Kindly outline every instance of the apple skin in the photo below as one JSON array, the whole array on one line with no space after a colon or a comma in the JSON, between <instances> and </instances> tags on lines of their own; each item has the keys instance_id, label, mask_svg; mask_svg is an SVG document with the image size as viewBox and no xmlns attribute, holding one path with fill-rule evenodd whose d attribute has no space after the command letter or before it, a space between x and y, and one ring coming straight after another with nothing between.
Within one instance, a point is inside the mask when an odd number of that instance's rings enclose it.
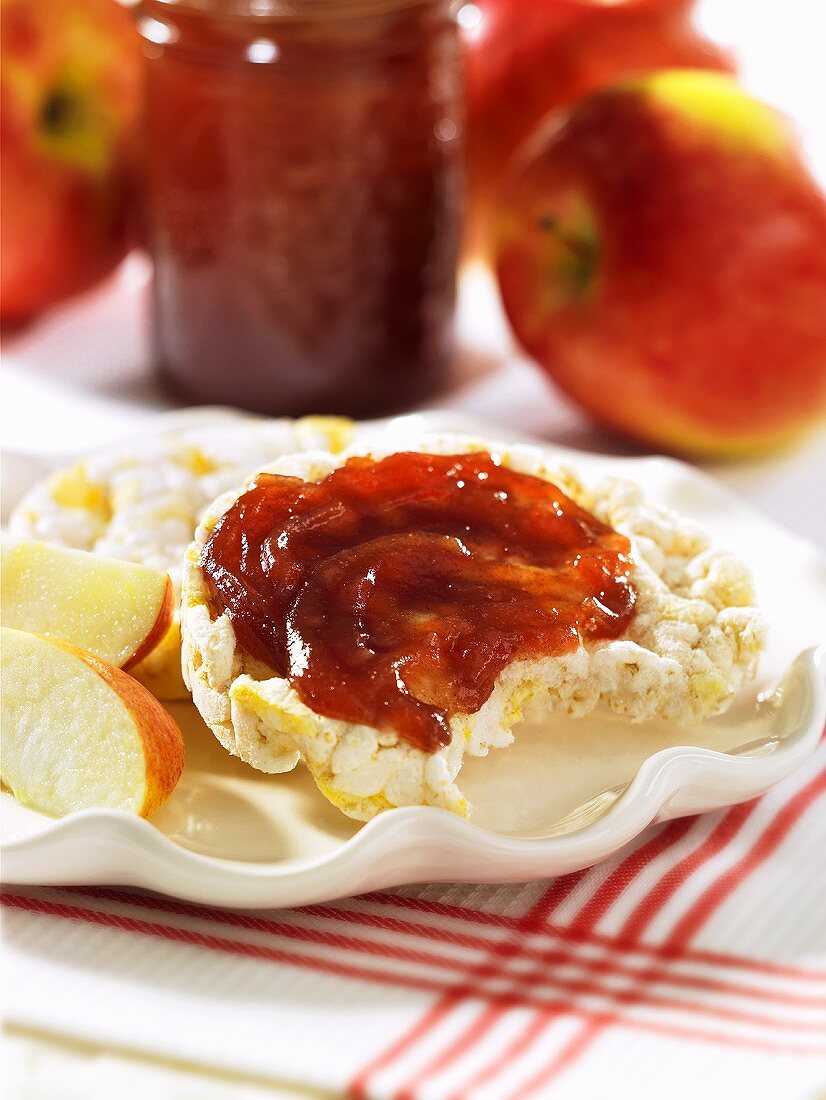
<instances>
[{"instance_id":1,"label":"apple skin","mask_svg":"<svg viewBox=\"0 0 826 1100\"><path fill-rule=\"evenodd\" d=\"M164 591L163 601L152 629L138 649L122 667L124 671L134 672L135 667L161 645L174 623L177 601L174 588L171 579L167 577L167 581Z\"/></svg>"},{"instance_id":2,"label":"apple skin","mask_svg":"<svg viewBox=\"0 0 826 1100\"><path fill-rule=\"evenodd\" d=\"M3 0L0 10L0 149L0 252L0 318L4 322L22 323L62 299L89 287L113 270L129 249L134 232L132 207L137 193L138 135L142 77L141 45L132 15L114 0Z\"/></svg>"},{"instance_id":3,"label":"apple skin","mask_svg":"<svg viewBox=\"0 0 826 1100\"><path fill-rule=\"evenodd\" d=\"M464 30L467 95L467 155L468 201L465 235L466 254L481 258L489 251L491 197L508 159L547 115L625 77L667 67L706 68L733 71L732 56L698 34L690 21L695 0L621 0L609 4L598 0L474 0L480 16Z\"/></svg>"},{"instance_id":4,"label":"apple skin","mask_svg":"<svg viewBox=\"0 0 826 1100\"><path fill-rule=\"evenodd\" d=\"M138 812L143 817L150 817L173 792L181 776L185 761L185 746L179 726L158 700L141 684L129 674L70 644L56 639L47 639L79 658L94 671L114 690L132 716L143 746L144 756L147 762L146 785L143 802Z\"/></svg>"},{"instance_id":5,"label":"apple skin","mask_svg":"<svg viewBox=\"0 0 826 1100\"><path fill-rule=\"evenodd\" d=\"M601 423L651 446L696 455L737 456L788 443L820 423L826 414L826 200L803 163L793 137L780 115L740 91L728 76L698 71L666 71L620 85L584 101L555 129L538 136L515 162L502 194L498 218L497 270L503 302L517 338L562 389Z\"/></svg>"}]
</instances>

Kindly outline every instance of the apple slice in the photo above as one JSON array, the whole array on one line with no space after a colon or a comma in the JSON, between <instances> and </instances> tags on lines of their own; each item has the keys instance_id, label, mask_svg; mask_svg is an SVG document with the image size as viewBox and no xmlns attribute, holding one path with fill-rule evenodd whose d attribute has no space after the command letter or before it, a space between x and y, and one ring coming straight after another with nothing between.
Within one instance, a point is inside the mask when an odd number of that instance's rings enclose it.
<instances>
[{"instance_id":1,"label":"apple slice","mask_svg":"<svg viewBox=\"0 0 826 1100\"><path fill-rule=\"evenodd\" d=\"M25 538L3 539L2 550L2 575L0 579L0 605L5 626L67 641L120 668L129 668L143 659L162 641L174 620L175 594L168 574L143 565L104 557L79 550L68 549Z\"/></svg>"},{"instance_id":2,"label":"apple slice","mask_svg":"<svg viewBox=\"0 0 826 1100\"><path fill-rule=\"evenodd\" d=\"M2 632L2 782L23 805L56 816L91 807L109 807L148 816L172 793L185 763L183 739L177 724L154 697L129 675L89 653L62 641L3 627Z\"/></svg>"}]
</instances>

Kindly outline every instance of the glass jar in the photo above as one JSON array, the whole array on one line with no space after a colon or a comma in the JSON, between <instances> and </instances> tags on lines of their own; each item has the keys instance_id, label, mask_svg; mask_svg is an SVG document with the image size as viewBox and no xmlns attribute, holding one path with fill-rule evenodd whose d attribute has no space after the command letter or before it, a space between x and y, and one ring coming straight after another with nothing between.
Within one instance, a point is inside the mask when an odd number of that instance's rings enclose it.
<instances>
[{"instance_id":1,"label":"glass jar","mask_svg":"<svg viewBox=\"0 0 826 1100\"><path fill-rule=\"evenodd\" d=\"M226 403L269 414L325 412L371 415L406 407L439 388L451 355L460 209L463 118L460 58L453 6L448 0L142 0L140 23L147 55L147 153L149 237L154 264L153 345L158 371L186 400Z\"/></svg>"}]
</instances>

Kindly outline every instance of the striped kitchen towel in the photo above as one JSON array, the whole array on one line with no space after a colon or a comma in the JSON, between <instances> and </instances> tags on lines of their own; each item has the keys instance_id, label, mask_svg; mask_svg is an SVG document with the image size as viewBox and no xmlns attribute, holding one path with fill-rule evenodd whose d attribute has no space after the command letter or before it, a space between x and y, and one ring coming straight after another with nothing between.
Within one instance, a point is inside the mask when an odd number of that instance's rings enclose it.
<instances>
[{"instance_id":1,"label":"striped kitchen towel","mask_svg":"<svg viewBox=\"0 0 826 1100\"><path fill-rule=\"evenodd\" d=\"M510 1100L548 1096L562 1100L693 1100L814 1098L826 1085L826 742L799 772L758 800L721 812L653 827L622 853L585 872L522 887L424 886L287 911L229 911L184 903L151 894L107 888L9 888L5 894L6 1019L39 1030L352 1097L404 1100Z\"/></svg>"}]
</instances>

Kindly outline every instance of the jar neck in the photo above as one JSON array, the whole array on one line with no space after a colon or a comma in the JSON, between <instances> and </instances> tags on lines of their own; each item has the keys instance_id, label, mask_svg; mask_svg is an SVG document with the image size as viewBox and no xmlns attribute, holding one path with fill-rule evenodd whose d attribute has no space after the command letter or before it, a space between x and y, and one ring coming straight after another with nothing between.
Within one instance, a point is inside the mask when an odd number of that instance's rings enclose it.
<instances>
[{"instance_id":1,"label":"jar neck","mask_svg":"<svg viewBox=\"0 0 826 1100\"><path fill-rule=\"evenodd\" d=\"M152 60L166 53L223 66L255 64L258 69L283 73L327 71L331 74L343 67L431 51L446 33L451 38L451 49L458 49L455 0L140 0L138 26L145 43L145 54Z\"/></svg>"},{"instance_id":2,"label":"jar neck","mask_svg":"<svg viewBox=\"0 0 826 1100\"><path fill-rule=\"evenodd\" d=\"M462 0L151 0L154 7L195 14L242 19L257 19L289 23L338 21L397 13L412 12L418 9L459 9Z\"/></svg>"}]
</instances>

